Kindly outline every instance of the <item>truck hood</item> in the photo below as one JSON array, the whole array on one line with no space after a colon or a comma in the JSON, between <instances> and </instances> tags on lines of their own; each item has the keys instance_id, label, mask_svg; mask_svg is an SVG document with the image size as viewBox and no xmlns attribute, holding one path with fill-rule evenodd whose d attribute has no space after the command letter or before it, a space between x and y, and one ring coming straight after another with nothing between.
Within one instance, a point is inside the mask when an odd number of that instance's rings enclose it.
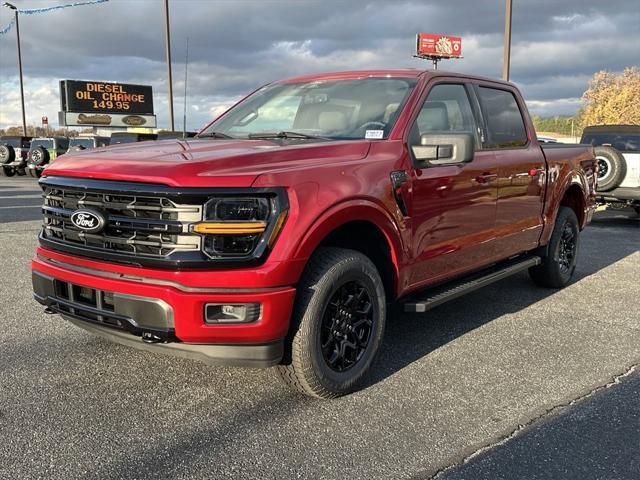
<instances>
[{"instance_id":1,"label":"truck hood","mask_svg":"<svg viewBox=\"0 0 640 480\"><path fill-rule=\"evenodd\" d=\"M369 141L289 142L283 143L264 140L231 140L211 139L193 140L178 140L148 141L69 153L58 158L44 170L44 175L53 175L165 184L171 186L192 186L249 187L261 174L284 170L311 167L330 163L357 160L366 157L370 145Z\"/></svg>"}]
</instances>

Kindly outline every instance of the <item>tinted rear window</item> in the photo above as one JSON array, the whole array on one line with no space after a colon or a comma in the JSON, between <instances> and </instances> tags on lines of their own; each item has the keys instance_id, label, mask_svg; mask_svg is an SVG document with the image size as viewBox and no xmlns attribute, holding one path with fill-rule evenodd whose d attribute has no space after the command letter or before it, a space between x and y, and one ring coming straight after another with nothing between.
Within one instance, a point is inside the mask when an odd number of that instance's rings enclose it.
<instances>
[{"instance_id":1,"label":"tinted rear window","mask_svg":"<svg viewBox=\"0 0 640 480\"><path fill-rule=\"evenodd\" d=\"M508 91L485 87L479 87L479 95L483 108L488 131L488 137L485 141L484 148L509 148L520 147L526 145L528 140L523 118L515 98L513 94Z\"/></svg>"},{"instance_id":2,"label":"tinted rear window","mask_svg":"<svg viewBox=\"0 0 640 480\"><path fill-rule=\"evenodd\" d=\"M93 144L93 139L89 138L71 138L69 144L70 147L78 146L82 146L86 148L92 148L94 143Z\"/></svg>"},{"instance_id":3,"label":"tinted rear window","mask_svg":"<svg viewBox=\"0 0 640 480\"><path fill-rule=\"evenodd\" d=\"M11 146L15 148L29 148L29 140L18 137L6 137L4 138L0 138L0 144Z\"/></svg>"},{"instance_id":4,"label":"tinted rear window","mask_svg":"<svg viewBox=\"0 0 640 480\"><path fill-rule=\"evenodd\" d=\"M587 133L583 135L581 143L590 144L593 146L609 145L620 151L640 151L640 134L621 134L602 132L604 133Z\"/></svg>"},{"instance_id":5,"label":"tinted rear window","mask_svg":"<svg viewBox=\"0 0 640 480\"><path fill-rule=\"evenodd\" d=\"M139 137L135 134L132 135L112 135L110 143L113 144L130 143L137 142Z\"/></svg>"},{"instance_id":6,"label":"tinted rear window","mask_svg":"<svg viewBox=\"0 0 640 480\"><path fill-rule=\"evenodd\" d=\"M44 139L40 140L33 140L31 143L31 147L34 148L40 146L41 146L47 149L49 148L53 148L53 140L47 139Z\"/></svg>"}]
</instances>

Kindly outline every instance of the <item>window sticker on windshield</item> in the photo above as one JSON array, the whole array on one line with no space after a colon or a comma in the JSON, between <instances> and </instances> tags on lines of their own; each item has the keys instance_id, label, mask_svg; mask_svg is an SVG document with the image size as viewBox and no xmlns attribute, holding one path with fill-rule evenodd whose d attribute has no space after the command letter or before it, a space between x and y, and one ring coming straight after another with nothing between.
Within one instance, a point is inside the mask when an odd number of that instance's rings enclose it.
<instances>
[{"instance_id":1,"label":"window sticker on windshield","mask_svg":"<svg viewBox=\"0 0 640 480\"><path fill-rule=\"evenodd\" d=\"M365 135L365 139L382 139L384 135L384 131L382 130L366 130Z\"/></svg>"}]
</instances>

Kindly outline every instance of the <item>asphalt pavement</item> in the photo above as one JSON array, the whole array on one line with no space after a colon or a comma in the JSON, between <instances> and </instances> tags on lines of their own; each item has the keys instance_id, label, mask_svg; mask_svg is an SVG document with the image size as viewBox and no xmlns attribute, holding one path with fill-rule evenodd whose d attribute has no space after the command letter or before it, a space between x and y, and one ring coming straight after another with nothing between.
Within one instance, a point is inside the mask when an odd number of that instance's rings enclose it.
<instances>
[{"instance_id":1,"label":"asphalt pavement","mask_svg":"<svg viewBox=\"0 0 640 480\"><path fill-rule=\"evenodd\" d=\"M222 368L131 349L101 340L53 316L47 316L31 296L29 262L37 242L40 195L35 179L0 177L0 479L85 479L320 478L324 479L419 478L590 478L617 479L638 478L639 412L640 312L640 220L631 212L601 212L584 232L575 282L560 291L537 288L523 273L421 315L390 314L385 341L367 389L334 401L313 400L288 391L269 370Z\"/></svg>"}]
</instances>

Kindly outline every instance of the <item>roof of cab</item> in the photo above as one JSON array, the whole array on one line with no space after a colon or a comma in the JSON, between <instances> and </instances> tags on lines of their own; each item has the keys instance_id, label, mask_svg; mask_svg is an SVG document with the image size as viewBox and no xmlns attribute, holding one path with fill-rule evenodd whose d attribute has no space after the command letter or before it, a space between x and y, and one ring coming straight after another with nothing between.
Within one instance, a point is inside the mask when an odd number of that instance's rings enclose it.
<instances>
[{"instance_id":1,"label":"roof of cab","mask_svg":"<svg viewBox=\"0 0 640 480\"><path fill-rule=\"evenodd\" d=\"M417 78L424 75L435 77L445 76L458 77L477 80L511 85L511 83L500 79L471 75L464 73L439 70L427 70L415 68L409 68L405 69L360 70L331 72L312 74L285 79L274 82L277 83L296 83L316 81L341 80L349 80L373 77Z\"/></svg>"},{"instance_id":2,"label":"roof of cab","mask_svg":"<svg viewBox=\"0 0 640 480\"><path fill-rule=\"evenodd\" d=\"M426 72L420 69L392 69L390 70L364 70L344 71L310 74L282 80L277 83L292 83L327 80L340 80L357 79L371 77L417 77Z\"/></svg>"}]
</instances>

